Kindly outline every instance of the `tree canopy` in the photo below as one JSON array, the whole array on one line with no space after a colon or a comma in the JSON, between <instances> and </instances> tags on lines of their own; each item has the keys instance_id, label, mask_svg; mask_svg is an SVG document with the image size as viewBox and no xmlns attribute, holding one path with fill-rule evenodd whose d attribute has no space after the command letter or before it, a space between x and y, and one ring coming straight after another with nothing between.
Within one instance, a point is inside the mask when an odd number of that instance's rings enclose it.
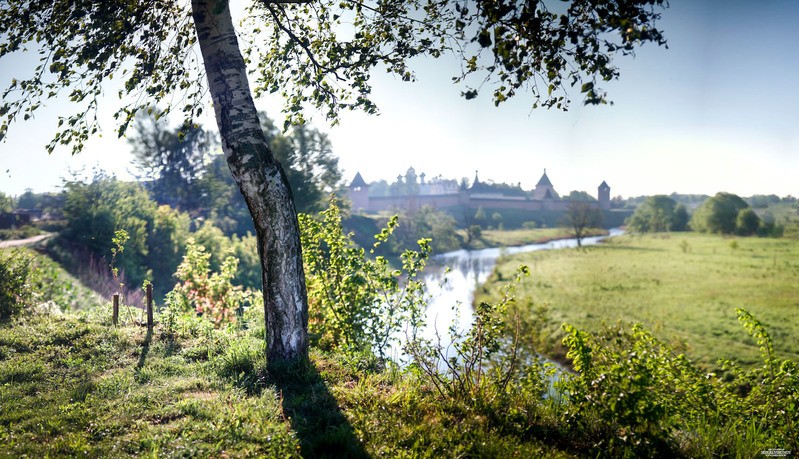
<instances>
[{"instance_id":1,"label":"tree canopy","mask_svg":"<svg viewBox=\"0 0 799 459\"><path fill-rule=\"evenodd\" d=\"M201 186L201 179L206 165L210 159L215 142L214 136L199 125L188 126L172 129L167 126L163 118L159 121L145 111L140 111L135 120L135 133L128 139L133 151L134 164L142 175L139 179L144 179L155 200L181 210L187 211L199 207L204 191Z\"/></svg>"},{"instance_id":2,"label":"tree canopy","mask_svg":"<svg viewBox=\"0 0 799 459\"><path fill-rule=\"evenodd\" d=\"M589 202L593 202L597 200L588 193L584 191L572 190L568 195L563 197L564 200Z\"/></svg>"},{"instance_id":3,"label":"tree canopy","mask_svg":"<svg viewBox=\"0 0 799 459\"><path fill-rule=\"evenodd\" d=\"M657 21L665 0L610 1L578 0L567 2L492 0L432 0L424 3L413 0L385 2L352 0L315 2L289 1L255 1L248 9L244 24L238 31L248 42L243 55L257 77L254 94L280 93L291 121L302 122L305 109L316 108L334 123L342 109L361 109L374 114L378 109L371 99L371 72L379 67L409 82L415 78L409 63L413 57L455 54L464 64L452 77L466 98L473 98L481 91L490 91L496 105L523 91L530 97L532 106L567 108L569 86L579 87L586 103L604 103L607 97L599 85L620 75L612 57L618 54L630 54L643 42L666 43ZM0 139L15 121L28 119L49 99L67 97L75 109L59 118L57 132L47 148L52 151L58 144L70 145L76 153L100 127L97 114L106 86L114 77L123 83L117 94L126 101L116 114L118 135L123 135L138 111L155 101L173 101L153 113L158 117L180 109L189 124L203 110L206 87L203 66L195 50L197 40L188 4L181 2L66 0L47 2L9 0L0 5L0 60L19 52L38 52L41 58L32 75L21 74L7 84L0 107Z\"/></svg>"},{"instance_id":4,"label":"tree canopy","mask_svg":"<svg viewBox=\"0 0 799 459\"><path fill-rule=\"evenodd\" d=\"M639 205L627 222L628 227L631 231L644 233L649 232L684 231L687 229L688 215L687 210L683 204L679 204L670 197L663 195L648 196L641 205Z\"/></svg>"},{"instance_id":5,"label":"tree canopy","mask_svg":"<svg viewBox=\"0 0 799 459\"><path fill-rule=\"evenodd\" d=\"M732 234L736 232L738 216L739 212L749 207L747 203L741 198L734 194L723 192L719 192L714 196L705 201L695 212L690 223L692 228L696 231L703 232L727 234Z\"/></svg>"},{"instance_id":6,"label":"tree canopy","mask_svg":"<svg viewBox=\"0 0 799 459\"><path fill-rule=\"evenodd\" d=\"M0 191L0 212L10 212L14 207L14 202L11 196L7 195Z\"/></svg>"},{"instance_id":7,"label":"tree canopy","mask_svg":"<svg viewBox=\"0 0 799 459\"><path fill-rule=\"evenodd\" d=\"M333 152L331 142L326 134L307 124L292 126L288 135L284 135L265 114L261 112L261 123L276 159L283 165L294 196L296 211L304 213L317 213L325 207L330 195L342 184L342 172L338 164L338 159Z\"/></svg>"},{"instance_id":8,"label":"tree canopy","mask_svg":"<svg viewBox=\"0 0 799 459\"><path fill-rule=\"evenodd\" d=\"M58 144L71 146L73 152L81 151L87 139L99 131L99 104L113 77L121 81L122 107L116 112L118 136L123 136L138 111L156 102L167 104L154 112L156 118L176 109L182 111L186 127L202 112L206 93L211 96L227 164L246 201L254 223L262 265L268 358L275 361L307 356L307 296L302 264L298 221L286 172L277 160L260 125L252 94L277 93L283 96L287 122L302 123L306 108L318 109L334 124L341 110L360 109L373 114L377 109L371 98L370 72L381 68L408 81L415 78L409 65L411 58L452 53L463 63L453 78L467 99L476 97L480 90L490 91L496 105L523 91L532 96L532 107L568 107L567 88L579 87L586 103L597 104L607 101L599 84L619 76L612 57L629 53L645 42L666 43L656 23L665 0L577 0L549 5L542 1L488 0L369 1L355 0L265 0L252 3L242 28L234 25L227 0L194 0L186 2L129 0L56 0L52 1L10 0L0 3L0 61L17 52L39 52L40 60L33 72L7 83L0 107L0 140L15 121L29 119L49 98L68 97L74 108L59 118L57 132L47 147L51 152ZM248 74L255 76L255 86L251 91ZM248 44L242 52L239 39Z\"/></svg>"}]
</instances>

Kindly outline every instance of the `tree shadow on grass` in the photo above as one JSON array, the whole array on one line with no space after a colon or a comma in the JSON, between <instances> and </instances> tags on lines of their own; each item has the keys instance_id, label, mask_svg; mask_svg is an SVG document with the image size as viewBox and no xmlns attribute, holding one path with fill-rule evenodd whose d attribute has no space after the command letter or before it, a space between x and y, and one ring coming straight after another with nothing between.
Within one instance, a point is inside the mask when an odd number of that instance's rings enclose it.
<instances>
[{"instance_id":1,"label":"tree shadow on grass","mask_svg":"<svg viewBox=\"0 0 799 459\"><path fill-rule=\"evenodd\" d=\"M288 364L270 365L268 371L268 383L273 384L282 398L283 414L290 422L292 429L300 440L301 454L304 458L370 458L351 425L339 407L336 399L330 391L313 363L305 361Z\"/></svg>"},{"instance_id":2,"label":"tree shadow on grass","mask_svg":"<svg viewBox=\"0 0 799 459\"><path fill-rule=\"evenodd\" d=\"M136 367L137 372L141 370L144 366L147 357L149 353L151 342L152 342L153 332L152 328L148 328L145 337Z\"/></svg>"}]
</instances>

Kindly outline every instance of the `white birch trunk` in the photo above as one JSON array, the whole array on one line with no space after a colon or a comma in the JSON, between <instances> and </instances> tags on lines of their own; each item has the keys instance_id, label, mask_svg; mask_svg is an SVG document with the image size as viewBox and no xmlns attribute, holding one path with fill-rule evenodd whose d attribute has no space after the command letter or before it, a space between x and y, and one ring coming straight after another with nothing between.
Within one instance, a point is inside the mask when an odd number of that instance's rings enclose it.
<instances>
[{"instance_id":1,"label":"white birch trunk","mask_svg":"<svg viewBox=\"0 0 799 459\"><path fill-rule=\"evenodd\" d=\"M308 346L307 333L307 296L302 261L298 222L290 187L280 164L274 159L262 130L247 80L246 67L239 48L227 1L223 0L192 0L192 11L225 156L232 174L246 200L255 225L261 262L266 325L267 355L270 362L307 357Z\"/></svg>"}]
</instances>

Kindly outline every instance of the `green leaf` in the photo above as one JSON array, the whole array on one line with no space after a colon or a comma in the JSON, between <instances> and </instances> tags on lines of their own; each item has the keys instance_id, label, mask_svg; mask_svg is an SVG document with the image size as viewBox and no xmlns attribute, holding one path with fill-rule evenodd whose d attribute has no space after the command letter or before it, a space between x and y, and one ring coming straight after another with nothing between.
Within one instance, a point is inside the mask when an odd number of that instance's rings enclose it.
<instances>
[{"instance_id":1,"label":"green leaf","mask_svg":"<svg viewBox=\"0 0 799 459\"><path fill-rule=\"evenodd\" d=\"M492 42L489 31L484 29L485 30L482 30L478 36L478 42L481 46L485 48L491 46Z\"/></svg>"}]
</instances>

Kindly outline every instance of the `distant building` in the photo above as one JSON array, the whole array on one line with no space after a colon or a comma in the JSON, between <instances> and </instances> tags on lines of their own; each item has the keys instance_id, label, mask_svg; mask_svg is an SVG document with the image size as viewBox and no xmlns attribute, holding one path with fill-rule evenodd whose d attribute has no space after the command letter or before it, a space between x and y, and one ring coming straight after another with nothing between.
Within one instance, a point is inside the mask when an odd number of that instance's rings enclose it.
<instances>
[{"instance_id":1,"label":"distant building","mask_svg":"<svg viewBox=\"0 0 799 459\"><path fill-rule=\"evenodd\" d=\"M598 186L598 200L600 208L604 210L608 210L611 208L610 197L610 186L604 181Z\"/></svg>"},{"instance_id":2,"label":"distant building","mask_svg":"<svg viewBox=\"0 0 799 459\"><path fill-rule=\"evenodd\" d=\"M369 211L369 185L365 182L360 173L356 173L355 177L349 186L349 196L352 203L352 208L357 211Z\"/></svg>"},{"instance_id":3,"label":"distant building","mask_svg":"<svg viewBox=\"0 0 799 459\"><path fill-rule=\"evenodd\" d=\"M546 173L546 168L543 174L532 193L532 198L539 200L552 200L559 199L559 197Z\"/></svg>"},{"instance_id":4,"label":"distant building","mask_svg":"<svg viewBox=\"0 0 799 459\"><path fill-rule=\"evenodd\" d=\"M541 210L564 211L568 206L569 201L560 198L545 170L534 189L528 192L522 189L520 185L497 184L481 181L476 171L472 185L460 184L455 180L449 180L438 176L427 182L425 173L417 174L411 166L404 176L400 174L395 182L389 185L390 193L381 195L369 195L370 187L358 171L348 188L353 211L376 212L385 210L412 209L428 206L439 208L448 208L462 206L475 209L479 207L517 209L534 211ZM610 188L604 180L598 188L598 199L594 204L603 209L610 209Z\"/></svg>"}]
</instances>

